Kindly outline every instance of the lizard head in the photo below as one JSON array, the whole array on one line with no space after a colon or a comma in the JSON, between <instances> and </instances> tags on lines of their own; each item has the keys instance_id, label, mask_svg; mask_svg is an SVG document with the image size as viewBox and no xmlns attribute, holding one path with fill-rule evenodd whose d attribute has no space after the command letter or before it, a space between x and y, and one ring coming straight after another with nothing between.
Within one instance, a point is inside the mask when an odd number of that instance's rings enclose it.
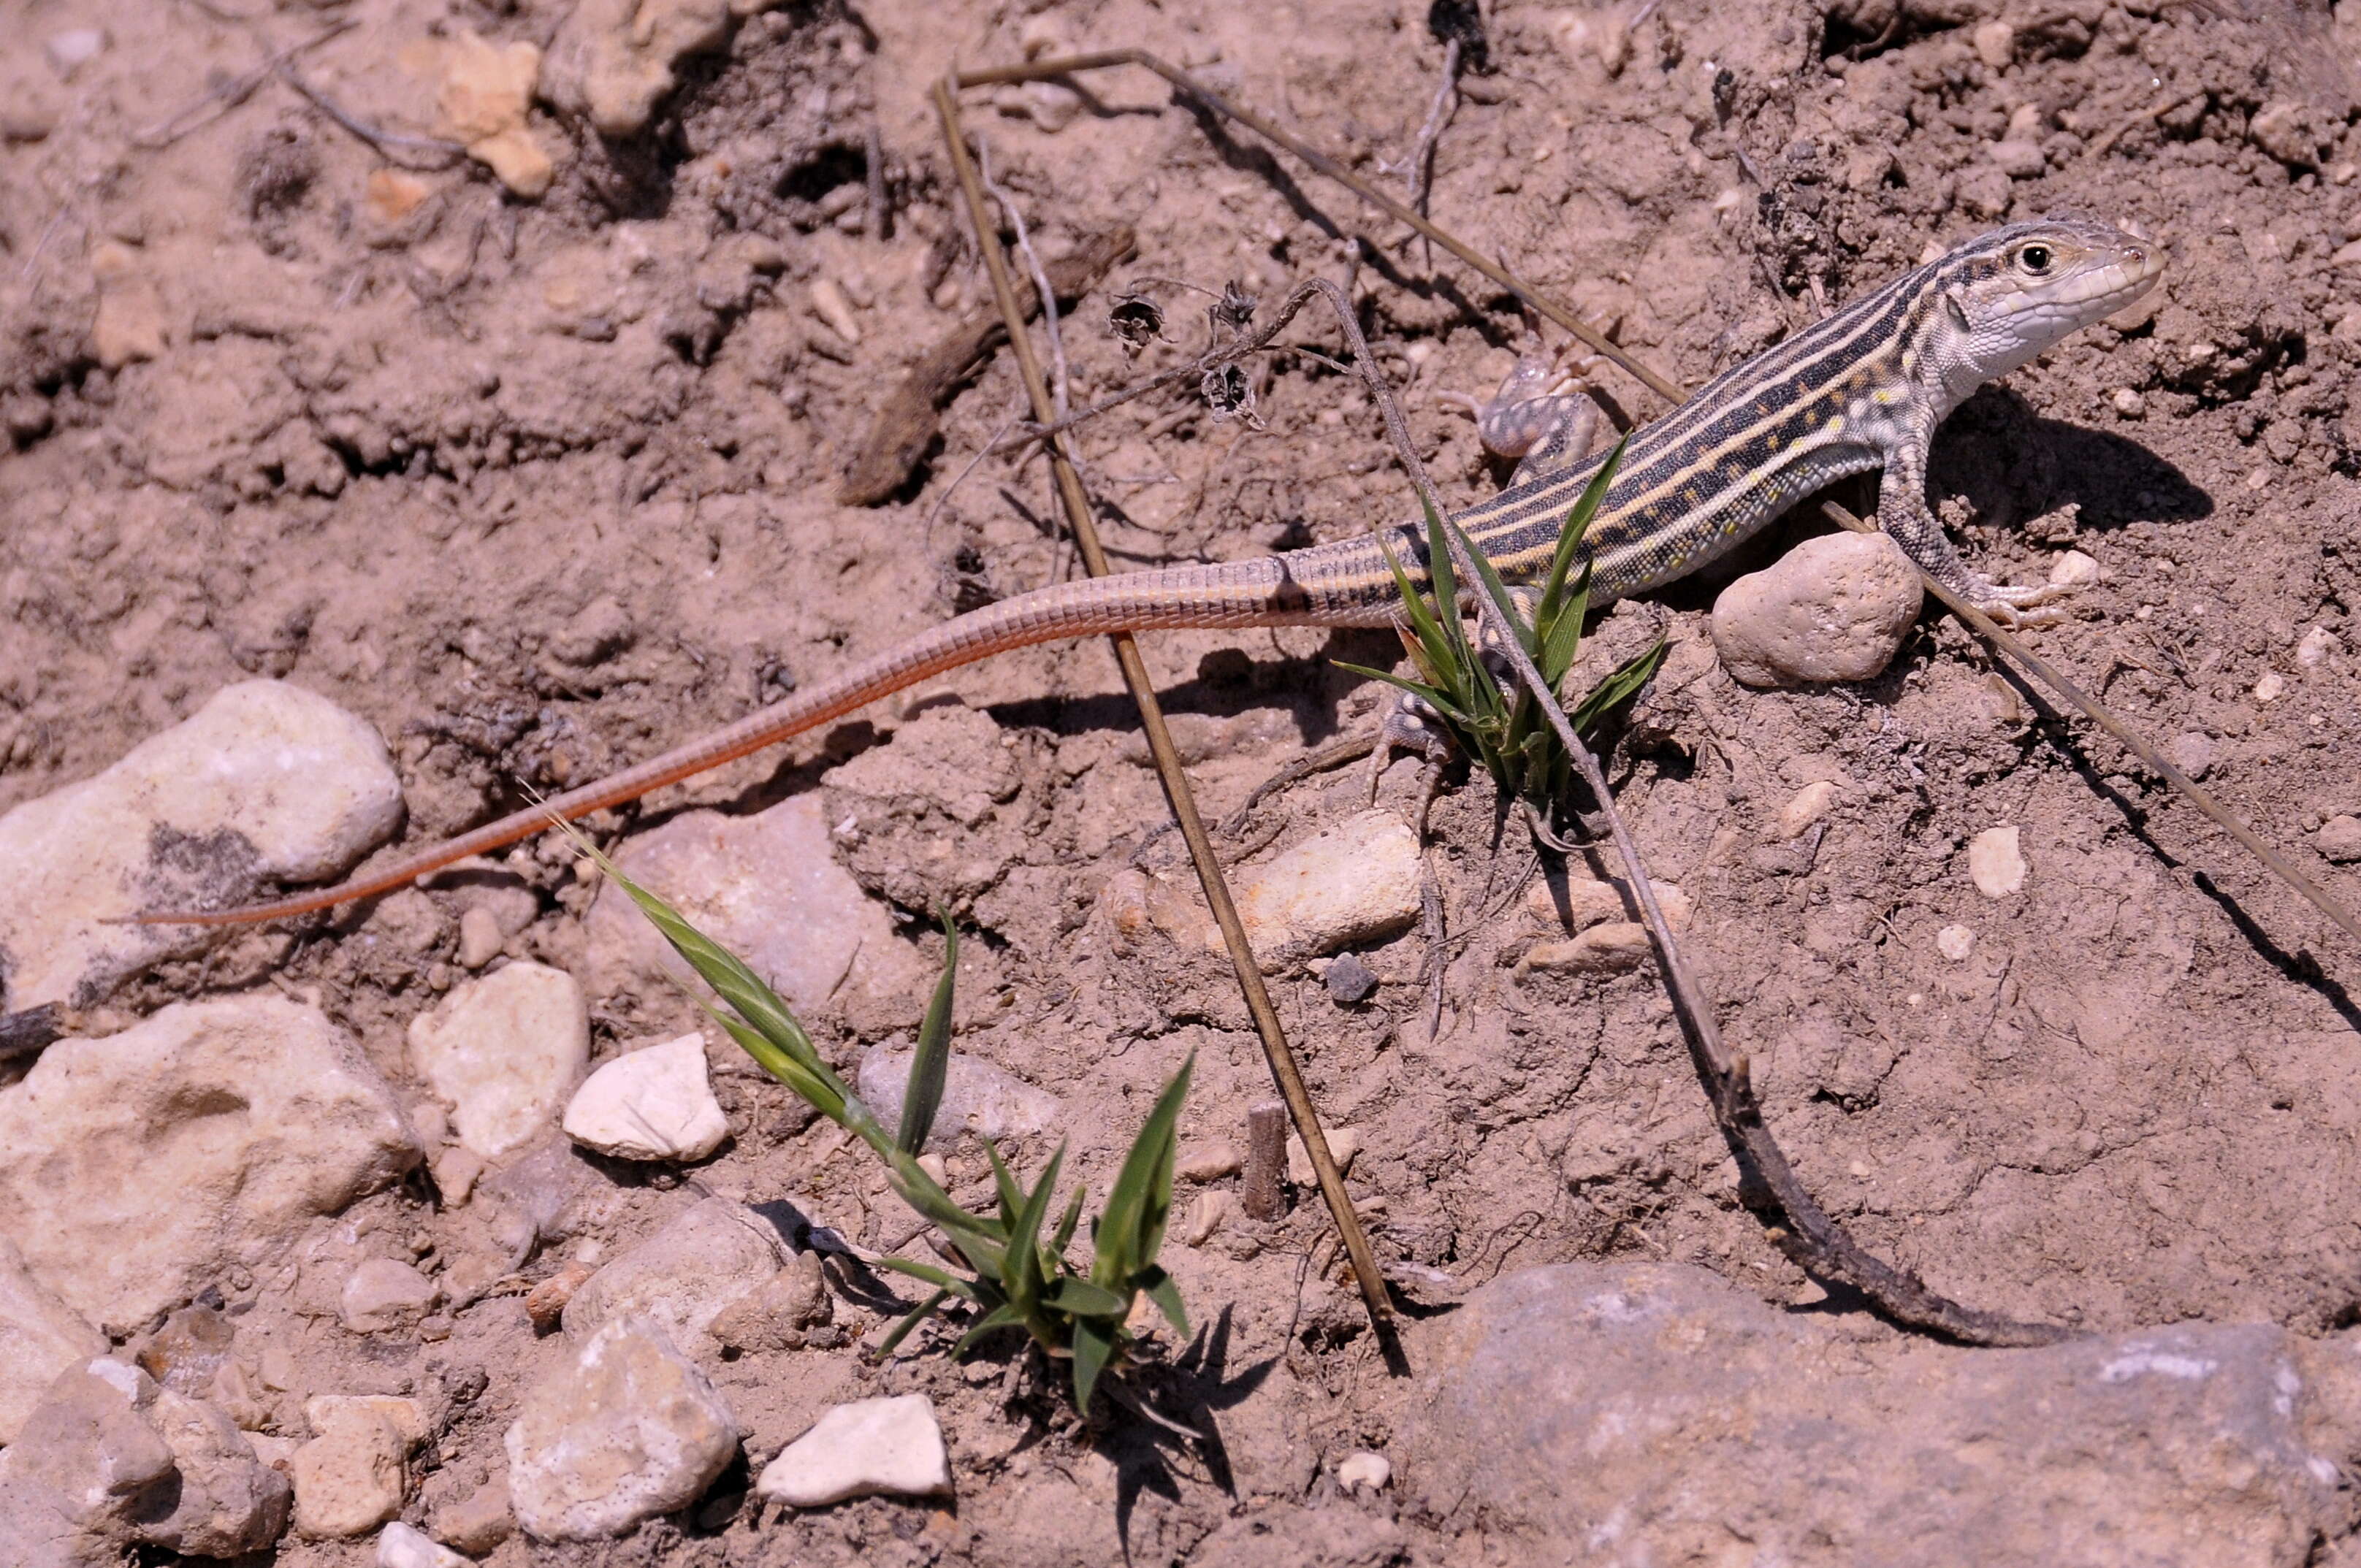
<instances>
[{"instance_id":1,"label":"lizard head","mask_svg":"<svg viewBox=\"0 0 2361 1568\"><path fill-rule=\"evenodd\" d=\"M2059 340L2134 303L2152 287L2166 265L2160 243L2104 224L2072 218L2050 218L1998 228L1958 248L1933 266L1953 353L1982 381L2018 368Z\"/></svg>"}]
</instances>

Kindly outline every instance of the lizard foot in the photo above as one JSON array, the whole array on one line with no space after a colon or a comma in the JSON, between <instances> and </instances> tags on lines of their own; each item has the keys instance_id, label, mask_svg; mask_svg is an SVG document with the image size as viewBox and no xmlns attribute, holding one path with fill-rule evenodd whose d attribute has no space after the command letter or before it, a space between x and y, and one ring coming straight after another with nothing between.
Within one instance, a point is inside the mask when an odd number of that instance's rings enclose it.
<instances>
[{"instance_id":1,"label":"lizard foot","mask_svg":"<svg viewBox=\"0 0 2361 1568\"><path fill-rule=\"evenodd\" d=\"M1396 688L1380 721L1368 771L1368 797L1374 805L1383 775L1398 752L1408 752L1421 757L1431 770L1438 768L1451 756L1454 745L1439 717L1429 704L1413 694Z\"/></svg>"},{"instance_id":2,"label":"lizard foot","mask_svg":"<svg viewBox=\"0 0 2361 1568\"><path fill-rule=\"evenodd\" d=\"M1969 578L1967 597L1971 604L2005 629L2026 629L2057 624L2068 619L2068 612L2055 602L2080 591L2080 585L2002 585L1976 574Z\"/></svg>"}]
</instances>

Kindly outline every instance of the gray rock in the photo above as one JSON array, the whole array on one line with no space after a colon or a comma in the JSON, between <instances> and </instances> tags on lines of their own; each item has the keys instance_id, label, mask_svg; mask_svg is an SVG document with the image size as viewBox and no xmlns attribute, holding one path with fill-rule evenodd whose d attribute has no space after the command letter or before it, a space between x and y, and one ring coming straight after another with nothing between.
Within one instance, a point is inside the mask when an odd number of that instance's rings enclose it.
<instances>
[{"instance_id":1,"label":"gray rock","mask_svg":"<svg viewBox=\"0 0 2361 1568\"><path fill-rule=\"evenodd\" d=\"M147 1413L151 1423L173 1453L180 1483L173 1508L164 1519L139 1529L139 1540L191 1557L230 1558L262 1550L275 1542L288 1525L292 1490L287 1475L261 1463L252 1445L229 1415L213 1404L160 1388Z\"/></svg>"},{"instance_id":2,"label":"gray rock","mask_svg":"<svg viewBox=\"0 0 2361 1568\"><path fill-rule=\"evenodd\" d=\"M563 1321L567 1340L580 1346L613 1321L628 1317L652 1323L666 1335L670 1343L689 1350L702 1346L708 1327L724 1309L764 1285L789 1259L790 1252L774 1226L742 1205L719 1196L703 1200L598 1271L566 1301Z\"/></svg>"},{"instance_id":3,"label":"gray rock","mask_svg":"<svg viewBox=\"0 0 2361 1568\"><path fill-rule=\"evenodd\" d=\"M0 1234L0 1447L15 1442L25 1420L56 1378L70 1366L104 1354L108 1341L31 1275L15 1245Z\"/></svg>"},{"instance_id":4,"label":"gray rock","mask_svg":"<svg viewBox=\"0 0 2361 1568\"><path fill-rule=\"evenodd\" d=\"M793 1007L808 1014L862 996L901 1001L922 996L932 977L895 934L891 917L834 859L819 795L804 794L749 818L701 811L684 814L630 841L615 859L622 872L674 905L697 928L737 955ZM603 886L586 923L588 951L585 973L600 992L653 982L661 990L700 983L619 888Z\"/></svg>"},{"instance_id":5,"label":"gray rock","mask_svg":"<svg viewBox=\"0 0 2361 1568\"><path fill-rule=\"evenodd\" d=\"M170 1006L116 1036L54 1042L23 1080L0 1091L0 1224L38 1281L104 1332L126 1335L194 1292L221 1269L268 1262L303 1222L388 1184L418 1162L421 1153L392 1094L353 1040L318 1010L268 993Z\"/></svg>"},{"instance_id":6,"label":"gray rock","mask_svg":"<svg viewBox=\"0 0 2361 1568\"><path fill-rule=\"evenodd\" d=\"M738 1451L741 1436L735 1418L709 1383L653 1321L627 1317L609 1321L528 1393L505 1438L511 1499L518 1521L529 1534L544 1541L591 1540L621 1533L643 1519L691 1505L720 1474Z\"/></svg>"},{"instance_id":7,"label":"gray rock","mask_svg":"<svg viewBox=\"0 0 2361 1568\"><path fill-rule=\"evenodd\" d=\"M220 935L203 927L106 924L144 906L247 901L268 881L312 881L339 873L391 834L401 819L402 798L383 744L368 726L319 696L280 682L252 681L225 687L188 720L141 743L103 773L0 815L0 968L7 1011L56 1002L85 1006L163 958L202 950Z\"/></svg>"},{"instance_id":8,"label":"gray rock","mask_svg":"<svg viewBox=\"0 0 2361 1568\"><path fill-rule=\"evenodd\" d=\"M1481 1288L1429 1341L1420 1409L1397 1425L1394 1452L1415 1502L1441 1516L1587 1543L1587 1561L1614 1568L1693 1560L1702 1542L1745 1542L1744 1560L1813 1566L2005 1563L2208 1564L2210 1568L2295 1568L2342 1523L2338 1463L2350 1450L2361 1377L2351 1344L2309 1345L2272 1325L2183 1325L2020 1352L1971 1351L1896 1337L1868 1324L1785 1313L1694 1266L1583 1264L1524 1270Z\"/></svg>"},{"instance_id":9,"label":"gray rock","mask_svg":"<svg viewBox=\"0 0 2361 1568\"><path fill-rule=\"evenodd\" d=\"M1323 977L1323 984L1334 1000L1346 1005L1356 1004L1367 1000L1379 986L1379 978L1356 953L1347 952L1339 956L1330 964Z\"/></svg>"},{"instance_id":10,"label":"gray rock","mask_svg":"<svg viewBox=\"0 0 2361 1568\"><path fill-rule=\"evenodd\" d=\"M1722 662L1735 679L1750 686L1769 686L1869 680L1885 670L1923 602L1919 575L1897 544L1883 534L1842 533L1807 539L1766 570L1740 577L1722 592L1711 611L1711 637Z\"/></svg>"},{"instance_id":11,"label":"gray rock","mask_svg":"<svg viewBox=\"0 0 2361 1568\"><path fill-rule=\"evenodd\" d=\"M1056 1124L1064 1111L1061 1100L976 1057L955 1052L948 1061L942 1098L928 1142L929 1147L945 1147L964 1130L994 1139L1044 1131ZM898 1125L915 1052L877 1047L864 1056L856 1075L856 1091L888 1128Z\"/></svg>"},{"instance_id":12,"label":"gray rock","mask_svg":"<svg viewBox=\"0 0 2361 1568\"><path fill-rule=\"evenodd\" d=\"M412 1060L422 1078L452 1107L452 1124L464 1149L491 1160L530 1144L549 1128L588 1065L588 1016L580 988L566 970L522 961L455 987L433 1010L413 1019L407 1033Z\"/></svg>"},{"instance_id":13,"label":"gray rock","mask_svg":"<svg viewBox=\"0 0 2361 1568\"><path fill-rule=\"evenodd\" d=\"M2350 863L2361 861L2361 818L2349 815L2339 815L2327 819L2319 829L2316 839L2321 853L2334 863Z\"/></svg>"}]
</instances>

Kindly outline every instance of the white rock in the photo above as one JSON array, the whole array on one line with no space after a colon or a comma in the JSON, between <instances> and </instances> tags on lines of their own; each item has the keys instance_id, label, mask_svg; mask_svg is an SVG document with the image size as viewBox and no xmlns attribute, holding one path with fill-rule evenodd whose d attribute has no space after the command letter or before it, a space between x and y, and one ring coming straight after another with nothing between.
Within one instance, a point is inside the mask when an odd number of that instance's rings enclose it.
<instances>
[{"instance_id":1,"label":"white rock","mask_svg":"<svg viewBox=\"0 0 2361 1568\"><path fill-rule=\"evenodd\" d=\"M406 1487L405 1459L424 1435L423 1419L414 1402L391 1397L324 1396L305 1401L305 1416L315 1435L297 1448L288 1462L294 1486L294 1519L299 1531L316 1539L348 1538L374 1530L401 1510Z\"/></svg>"},{"instance_id":2,"label":"white rock","mask_svg":"<svg viewBox=\"0 0 2361 1568\"><path fill-rule=\"evenodd\" d=\"M2252 694L2257 702L2268 703L2277 700L2285 691L2285 679L2277 671L2267 671L2253 685Z\"/></svg>"},{"instance_id":3,"label":"white rock","mask_svg":"<svg viewBox=\"0 0 2361 1568\"><path fill-rule=\"evenodd\" d=\"M1366 1450L1354 1452L1338 1464L1335 1473L1338 1485L1346 1491L1366 1490L1373 1493L1384 1489L1390 1482L1392 1472L1390 1462L1383 1455Z\"/></svg>"},{"instance_id":4,"label":"white rock","mask_svg":"<svg viewBox=\"0 0 2361 1568\"><path fill-rule=\"evenodd\" d=\"M538 964L519 962L456 987L435 1008L412 1021L408 1036L412 1065L436 1093L452 1106L452 1122L460 1144L486 1159L495 1158L532 1142L546 1129L588 1065L588 1011L580 990L569 973Z\"/></svg>"},{"instance_id":5,"label":"white rock","mask_svg":"<svg viewBox=\"0 0 2361 1568\"><path fill-rule=\"evenodd\" d=\"M1897 544L1885 535L1842 532L1806 540L1766 570L1737 578L1717 599L1711 617L1712 641L1733 678L1754 687L1871 679L1886 669L1920 608L1923 590L1916 569Z\"/></svg>"},{"instance_id":6,"label":"white rock","mask_svg":"<svg viewBox=\"0 0 2361 1568\"><path fill-rule=\"evenodd\" d=\"M1320 831L1251 873L1235 896L1238 912L1261 966L1268 971L1348 946L1380 940L1398 933L1416 920L1420 912L1421 858L1416 835L1407 822L1392 813L1370 810Z\"/></svg>"},{"instance_id":7,"label":"white rock","mask_svg":"<svg viewBox=\"0 0 2361 1568\"><path fill-rule=\"evenodd\" d=\"M947 1066L943 1093L928 1141L930 1148L948 1145L963 1130L994 1139L1045 1131L1059 1124L1064 1108L1059 1097L1027 1083L991 1063L961 1052L952 1053ZM914 1052L880 1047L865 1054L856 1075L856 1091L888 1128L898 1124Z\"/></svg>"},{"instance_id":8,"label":"white rock","mask_svg":"<svg viewBox=\"0 0 2361 1568\"><path fill-rule=\"evenodd\" d=\"M107 1340L31 1275L16 1245L0 1234L0 1447L15 1442L24 1420L43 1398L51 1383L71 1366L105 1354Z\"/></svg>"},{"instance_id":9,"label":"white rock","mask_svg":"<svg viewBox=\"0 0 2361 1568\"><path fill-rule=\"evenodd\" d=\"M375 1559L376 1568L472 1568L469 1560L408 1525L397 1520L388 1523L377 1540Z\"/></svg>"},{"instance_id":10,"label":"white rock","mask_svg":"<svg viewBox=\"0 0 2361 1568\"><path fill-rule=\"evenodd\" d=\"M1288 1139L1286 1158L1288 1179L1298 1188L1309 1188L1315 1184L1315 1174L1308 1152L1298 1135L1290 1132ZM1341 1173L1349 1170L1361 1145L1361 1135L1356 1130L1348 1128L1326 1128L1323 1133L1332 1157Z\"/></svg>"},{"instance_id":11,"label":"white rock","mask_svg":"<svg viewBox=\"0 0 2361 1568\"><path fill-rule=\"evenodd\" d=\"M1935 945L1941 956L1955 962L1963 961L1972 954L1976 942L1976 934L1971 927L1956 923L1942 927L1936 935Z\"/></svg>"},{"instance_id":12,"label":"white rock","mask_svg":"<svg viewBox=\"0 0 2361 1568\"><path fill-rule=\"evenodd\" d=\"M581 1345L616 1321L630 1319L655 1326L674 1346L692 1351L701 1350L706 1331L725 1309L767 1282L793 1255L773 1225L735 1201L717 1196L700 1201L642 1242L599 1269L566 1301L563 1321L568 1341Z\"/></svg>"},{"instance_id":13,"label":"white rock","mask_svg":"<svg viewBox=\"0 0 2361 1568\"><path fill-rule=\"evenodd\" d=\"M1824 816L1839 795L1838 786L1831 781L1822 780L1806 785L1785 803L1780 810L1774 826L1781 839L1792 839L1801 835Z\"/></svg>"},{"instance_id":14,"label":"white rock","mask_svg":"<svg viewBox=\"0 0 2361 1568\"><path fill-rule=\"evenodd\" d=\"M947 1496L952 1491L945 1443L929 1398L914 1394L837 1405L764 1467L755 1486L758 1496L793 1507L813 1508L869 1495Z\"/></svg>"},{"instance_id":15,"label":"white rock","mask_svg":"<svg viewBox=\"0 0 2361 1568\"><path fill-rule=\"evenodd\" d=\"M737 1453L741 1431L718 1392L656 1325L643 1319L623 1318L609 1323L528 1393L505 1439L512 1508L522 1529L543 1541L594 1539L620 1533L644 1519L686 1507L698 1497Z\"/></svg>"},{"instance_id":16,"label":"white rock","mask_svg":"<svg viewBox=\"0 0 2361 1568\"><path fill-rule=\"evenodd\" d=\"M301 1223L387 1184L417 1163L421 1153L392 1094L352 1039L317 1010L267 993L170 1006L133 1028L107 1037L53 1042L23 1080L0 1094L0 1223L41 1283L104 1332L126 1335L233 1266L256 1267L271 1258Z\"/></svg>"},{"instance_id":17,"label":"white rock","mask_svg":"<svg viewBox=\"0 0 2361 1568\"><path fill-rule=\"evenodd\" d=\"M2202 780L2209 774L2219 761L2219 749L2211 737L2201 731L2190 730L2177 736L2166 745L2166 757L2178 768L2193 779Z\"/></svg>"},{"instance_id":18,"label":"white rock","mask_svg":"<svg viewBox=\"0 0 2361 1568\"><path fill-rule=\"evenodd\" d=\"M2072 587L2094 585L2101 579L2101 568L2095 558L2081 551L2070 549L2061 553L2053 559L2047 578L2050 586Z\"/></svg>"},{"instance_id":19,"label":"white rock","mask_svg":"<svg viewBox=\"0 0 2361 1568\"><path fill-rule=\"evenodd\" d=\"M2341 650L2341 643L2336 636L2325 627L2315 626L2305 632L2297 644L2295 657L2299 666L2306 668L2315 667Z\"/></svg>"},{"instance_id":20,"label":"white rock","mask_svg":"<svg viewBox=\"0 0 2361 1568\"><path fill-rule=\"evenodd\" d=\"M622 872L673 904L697 928L738 956L796 1009L815 1014L852 992L889 997L922 992L934 978L898 938L885 906L870 897L833 857L818 793L793 798L750 818L701 811L686 813L627 843L615 859ZM588 919L587 974L600 993L644 981L697 985L692 973L617 887L603 886Z\"/></svg>"},{"instance_id":21,"label":"white rock","mask_svg":"<svg viewBox=\"0 0 2361 1568\"><path fill-rule=\"evenodd\" d=\"M81 27L58 32L45 39L45 49L52 65L60 76L70 77L80 67L104 51L109 42L106 32L95 27Z\"/></svg>"},{"instance_id":22,"label":"white rock","mask_svg":"<svg viewBox=\"0 0 2361 1568\"><path fill-rule=\"evenodd\" d=\"M456 956L461 965L471 970L480 970L502 950L506 938L497 916L491 908L479 905L464 910L459 918L459 932Z\"/></svg>"},{"instance_id":23,"label":"white rock","mask_svg":"<svg viewBox=\"0 0 2361 1568\"><path fill-rule=\"evenodd\" d=\"M2028 869L2021 850L2019 828L2014 824L1988 828L1973 836L1968 847L1968 863L1971 878L1979 892L1988 898L1998 900L2016 894L2022 887Z\"/></svg>"},{"instance_id":24,"label":"white rock","mask_svg":"<svg viewBox=\"0 0 2361 1568\"><path fill-rule=\"evenodd\" d=\"M182 724L146 740L96 776L27 803L0 817L0 948L10 1011L56 1001L83 1006L163 958L201 950L219 937L204 927L104 924L146 906L245 901L267 880L312 881L341 872L395 829L403 810L399 784L380 740L366 724L319 696L284 683L255 680L226 687Z\"/></svg>"},{"instance_id":25,"label":"white rock","mask_svg":"<svg viewBox=\"0 0 2361 1568\"><path fill-rule=\"evenodd\" d=\"M373 1257L357 1264L346 1279L339 1297L339 1321L349 1332L368 1333L413 1327L441 1301L442 1290L437 1284L411 1265L391 1258Z\"/></svg>"},{"instance_id":26,"label":"white rock","mask_svg":"<svg viewBox=\"0 0 2361 1568\"><path fill-rule=\"evenodd\" d=\"M1992 20L1974 27L1971 37L1973 47L1980 60L1992 71L2004 70L2013 61L2016 35L2015 27L2005 20Z\"/></svg>"},{"instance_id":27,"label":"white rock","mask_svg":"<svg viewBox=\"0 0 2361 1568\"><path fill-rule=\"evenodd\" d=\"M697 1161L711 1154L728 1135L728 1123L710 1088L702 1035L694 1033L635 1050L601 1066L576 1091L566 1111L561 1125L573 1141L611 1157L639 1160Z\"/></svg>"}]
</instances>

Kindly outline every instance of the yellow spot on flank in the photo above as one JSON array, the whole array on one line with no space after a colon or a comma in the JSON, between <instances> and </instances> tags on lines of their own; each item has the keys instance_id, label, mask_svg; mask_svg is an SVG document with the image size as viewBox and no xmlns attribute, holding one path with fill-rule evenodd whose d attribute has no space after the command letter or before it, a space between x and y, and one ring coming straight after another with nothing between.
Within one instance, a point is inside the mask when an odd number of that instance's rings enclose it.
<instances>
[{"instance_id":1,"label":"yellow spot on flank","mask_svg":"<svg viewBox=\"0 0 2361 1568\"><path fill-rule=\"evenodd\" d=\"M1846 421L1842 415L1835 415L1830 417L1824 428L1825 433L1832 436L1841 434L1846 427Z\"/></svg>"}]
</instances>

